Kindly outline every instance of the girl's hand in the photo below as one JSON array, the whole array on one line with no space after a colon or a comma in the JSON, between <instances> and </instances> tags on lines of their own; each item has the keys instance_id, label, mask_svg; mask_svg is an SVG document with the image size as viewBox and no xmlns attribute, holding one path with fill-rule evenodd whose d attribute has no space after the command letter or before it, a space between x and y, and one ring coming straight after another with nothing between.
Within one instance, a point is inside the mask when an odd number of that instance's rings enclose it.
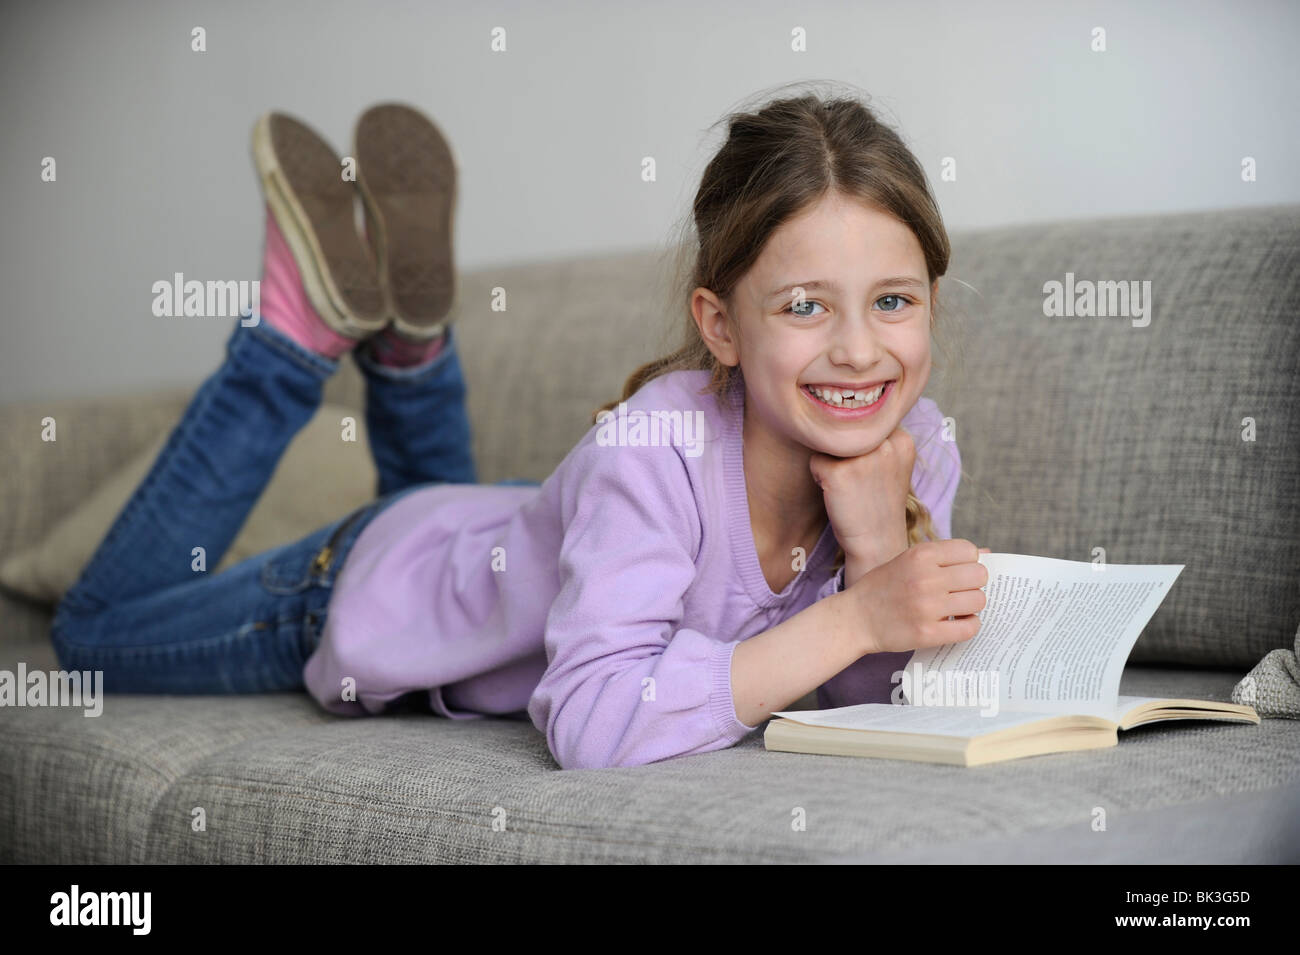
<instances>
[{"instance_id":1,"label":"girl's hand","mask_svg":"<svg viewBox=\"0 0 1300 955\"><path fill-rule=\"evenodd\" d=\"M986 607L986 597L981 589L989 580L988 570L978 562L979 554L990 552L962 538L940 541L923 541L863 575L842 593L853 596L857 618L862 621L864 652L900 652L965 641L975 636L981 624L976 614Z\"/></svg>"},{"instance_id":2,"label":"girl's hand","mask_svg":"<svg viewBox=\"0 0 1300 955\"><path fill-rule=\"evenodd\" d=\"M882 563L907 548L906 506L916 454L912 436L899 425L876 449L855 457L845 459L814 451L810 459L810 469L814 479L823 490L825 507L836 538L845 555L870 566Z\"/></svg>"}]
</instances>

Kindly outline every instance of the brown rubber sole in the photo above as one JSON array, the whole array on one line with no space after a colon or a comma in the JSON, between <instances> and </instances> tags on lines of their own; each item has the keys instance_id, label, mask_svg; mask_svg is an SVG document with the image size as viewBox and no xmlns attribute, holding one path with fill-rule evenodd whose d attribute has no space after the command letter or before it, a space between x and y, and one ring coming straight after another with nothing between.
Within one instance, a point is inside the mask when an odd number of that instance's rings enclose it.
<instances>
[{"instance_id":1,"label":"brown rubber sole","mask_svg":"<svg viewBox=\"0 0 1300 955\"><path fill-rule=\"evenodd\" d=\"M330 327L344 336L361 339L383 329L388 324L388 311L382 288L377 259L357 231L355 223L356 186L343 178L342 160L320 136L303 123L283 113L269 112L258 119L253 132L253 155L267 203L296 260L309 301Z\"/></svg>"},{"instance_id":2,"label":"brown rubber sole","mask_svg":"<svg viewBox=\"0 0 1300 955\"><path fill-rule=\"evenodd\" d=\"M354 132L354 152L357 162L358 184L366 204L368 237L378 256L380 281L388 300L392 324L399 333L412 340L428 340L441 333L459 296L459 284L454 265L453 239L459 167L452 147L431 119L412 107L397 103L384 103L369 108L357 121Z\"/></svg>"}]
</instances>

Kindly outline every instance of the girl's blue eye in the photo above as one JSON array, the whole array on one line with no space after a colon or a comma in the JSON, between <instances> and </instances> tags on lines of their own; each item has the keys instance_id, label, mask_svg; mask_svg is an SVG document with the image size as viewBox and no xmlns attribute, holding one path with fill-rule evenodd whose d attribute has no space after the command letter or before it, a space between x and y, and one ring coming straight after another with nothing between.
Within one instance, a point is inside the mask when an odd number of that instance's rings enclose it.
<instances>
[{"instance_id":1,"label":"girl's blue eye","mask_svg":"<svg viewBox=\"0 0 1300 955\"><path fill-rule=\"evenodd\" d=\"M805 300L802 302L792 302L791 306L786 308L785 312L801 318L805 318L816 317L812 314L801 312L795 312L793 308L797 305L801 307L804 306L818 305L818 307L823 307L819 303L809 300Z\"/></svg>"},{"instance_id":2,"label":"girl's blue eye","mask_svg":"<svg viewBox=\"0 0 1300 955\"><path fill-rule=\"evenodd\" d=\"M893 300L897 303L894 307L881 309L886 312L899 312L911 302L902 295L892 293L878 298L877 303ZM815 313L795 311L796 306L802 307L816 305L823 308L820 303L810 300L805 300L801 302L793 302L783 312L802 318L808 318L815 317Z\"/></svg>"}]
</instances>

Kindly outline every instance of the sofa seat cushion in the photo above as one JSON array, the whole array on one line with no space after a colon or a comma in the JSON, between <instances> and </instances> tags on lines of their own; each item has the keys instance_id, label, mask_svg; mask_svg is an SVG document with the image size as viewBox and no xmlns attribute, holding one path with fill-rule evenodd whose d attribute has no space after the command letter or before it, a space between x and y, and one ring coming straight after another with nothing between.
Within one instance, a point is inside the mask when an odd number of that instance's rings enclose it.
<instances>
[{"instance_id":1,"label":"sofa seat cushion","mask_svg":"<svg viewBox=\"0 0 1300 955\"><path fill-rule=\"evenodd\" d=\"M303 693L234 697L108 696L104 720L57 708L0 710L0 788L10 791L13 808L0 817L0 853L4 862L731 862L817 861L857 854L926 851L1056 829L1089 828L1097 806L1112 818L1267 790L1300 780L1300 727L1292 720L1265 720L1258 726L1188 722L1121 732L1119 745L1105 750L1042 756L976 768L765 751L759 731L730 749L627 769L560 771L532 723L500 719L459 723L423 713L349 719L326 715ZM1227 699L1239 673L1130 666L1121 685L1125 694ZM1188 836L1205 841L1208 851L1228 836L1221 828ZM791 829L792 813L802 808L807 830ZM207 829L192 828L199 807Z\"/></svg>"}]
</instances>

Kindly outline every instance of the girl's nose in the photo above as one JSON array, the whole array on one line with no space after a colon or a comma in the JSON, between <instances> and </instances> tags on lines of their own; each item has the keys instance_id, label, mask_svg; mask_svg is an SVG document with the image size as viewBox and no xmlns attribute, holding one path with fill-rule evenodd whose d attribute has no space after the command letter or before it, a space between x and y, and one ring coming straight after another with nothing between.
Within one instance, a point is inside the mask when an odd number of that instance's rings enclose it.
<instances>
[{"instance_id":1,"label":"girl's nose","mask_svg":"<svg viewBox=\"0 0 1300 955\"><path fill-rule=\"evenodd\" d=\"M845 314L832 332L832 343L828 358L837 365L850 365L859 369L865 369L875 364L884 355L884 351L873 329L869 316L864 314Z\"/></svg>"}]
</instances>

